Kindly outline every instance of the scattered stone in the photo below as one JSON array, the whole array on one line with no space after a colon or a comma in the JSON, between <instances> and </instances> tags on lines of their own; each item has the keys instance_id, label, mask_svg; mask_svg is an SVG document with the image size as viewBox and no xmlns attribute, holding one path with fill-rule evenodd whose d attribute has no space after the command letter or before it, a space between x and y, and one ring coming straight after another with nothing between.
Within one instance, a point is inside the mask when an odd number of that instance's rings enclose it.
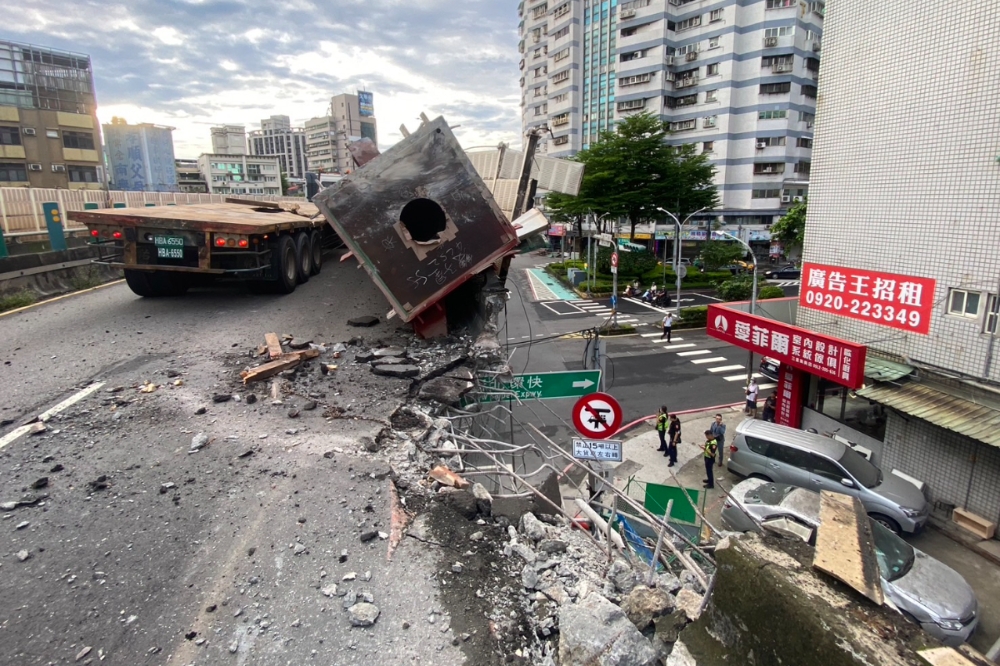
<instances>
[{"instance_id":1,"label":"scattered stone","mask_svg":"<svg viewBox=\"0 0 1000 666\"><path fill-rule=\"evenodd\" d=\"M190 446L189 453L197 452L209 444L210 440L206 433L200 432L193 437Z\"/></svg>"},{"instance_id":2,"label":"scattered stone","mask_svg":"<svg viewBox=\"0 0 1000 666\"><path fill-rule=\"evenodd\" d=\"M547 531L544 525L538 520L534 514L530 512L526 512L521 518L520 531L534 542L539 542L547 537Z\"/></svg>"},{"instance_id":3,"label":"scattered stone","mask_svg":"<svg viewBox=\"0 0 1000 666\"><path fill-rule=\"evenodd\" d=\"M45 432L47 429L46 423L39 421L32 425L28 432L29 435L36 435Z\"/></svg>"},{"instance_id":4,"label":"scattered stone","mask_svg":"<svg viewBox=\"0 0 1000 666\"><path fill-rule=\"evenodd\" d=\"M212 604L207 607L206 608L206 612L211 613L216 612L214 611L218 609L216 604Z\"/></svg>"},{"instance_id":5,"label":"scattered stone","mask_svg":"<svg viewBox=\"0 0 1000 666\"><path fill-rule=\"evenodd\" d=\"M49 481L48 477L41 477L32 483L32 489L39 490L44 488L49 485Z\"/></svg>"},{"instance_id":6,"label":"scattered stone","mask_svg":"<svg viewBox=\"0 0 1000 666\"><path fill-rule=\"evenodd\" d=\"M373 625L377 619L380 613L379 608L373 604L366 602L362 602L354 605L348 609L351 625L358 627L368 627Z\"/></svg>"},{"instance_id":7,"label":"scattered stone","mask_svg":"<svg viewBox=\"0 0 1000 666\"><path fill-rule=\"evenodd\" d=\"M293 548L293 555L299 555L306 552L308 548L304 544L296 543Z\"/></svg>"},{"instance_id":8,"label":"scattered stone","mask_svg":"<svg viewBox=\"0 0 1000 666\"><path fill-rule=\"evenodd\" d=\"M173 369L166 369L165 371L165 375L169 378L174 378L178 377L182 374L181 373Z\"/></svg>"},{"instance_id":9,"label":"scattered stone","mask_svg":"<svg viewBox=\"0 0 1000 666\"><path fill-rule=\"evenodd\" d=\"M674 608L674 599L665 591L658 588L653 589L643 586L636 586L628 595L621 605L622 610L639 631L644 631L659 617L669 614Z\"/></svg>"},{"instance_id":10,"label":"scattered stone","mask_svg":"<svg viewBox=\"0 0 1000 666\"><path fill-rule=\"evenodd\" d=\"M344 563L347 561L348 557L348 552L345 548L344 550L342 550L339 557L339 561L340 563Z\"/></svg>"},{"instance_id":11,"label":"scattered stone","mask_svg":"<svg viewBox=\"0 0 1000 666\"><path fill-rule=\"evenodd\" d=\"M629 564L624 560L619 558L615 560L609 568L607 577L612 583L617 591L622 594L627 594L632 591L636 584L635 576L633 571Z\"/></svg>"},{"instance_id":12,"label":"scattered stone","mask_svg":"<svg viewBox=\"0 0 1000 666\"><path fill-rule=\"evenodd\" d=\"M698 666L695 659L682 641L679 640L673 644L673 648L666 661L666 666Z\"/></svg>"},{"instance_id":13,"label":"scattered stone","mask_svg":"<svg viewBox=\"0 0 1000 666\"><path fill-rule=\"evenodd\" d=\"M445 377L437 377L423 383L418 394L418 398L424 400L432 400L446 405L457 406L461 403L462 397L474 387L473 382Z\"/></svg>"},{"instance_id":14,"label":"scattered stone","mask_svg":"<svg viewBox=\"0 0 1000 666\"><path fill-rule=\"evenodd\" d=\"M362 576L362 580L366 582L370 581L372 578L372 574L370 570L366 570Z\"/></svg>"},{"instance_id":15,"label":"scattered stone","mask_svg":"<svg viewBox=\"0 0 1000 666\"><path fill-rule=\"evenodd\" d=\"M247 458L251 456L255 453L254 449L248 449L242 453L237 456L238 458L243 459Z\"/></svg>"},{"instance_id":16,"label":"scattered stone","mask_svg":"<svg viewBox=\"0 0 1000 666\"><path fill-rule=\"evenodd\" d=\"M342 578L342 581L352 581L356 580L357 576L356 572L349 572L345 574L344 574Z\"/></svg>"},{"instance_id":17,"label":"scattered stone","mask_svg":"<svg viewBox=\"0 0 1000 666\"><path fill-rule=\"evenodd\" d=\"M320 592L327 597L332 597L341 596L342 592L338 594L339 590L337 584L332 584L321 588Z\"/></svg>"},{"instance_id":18,"label":"scattered stone","mask_svg":"<svg viewBox=\"0 0 1000 666\"><path fill-rule=\"evenodd\" d=\"M51 472L49 473L55 473L63 471L65 469L63 465L58 463L52 467L49 471Z\"/></svg>"},{"instance_id":19,"label":"scattered stone","mask_svg":"<svg viewBox=\"0 0 1000 666\"><path fill-rule=\"evenodd\" d=\"M537 588L540 582L539 575L535 568L530 564L525 564L521 573L521 580L523 587L529 590L533 590Z\"/></svg>"},{"instance_id":20,"label":"scattered stone","mask_svg":"<svg viewBox=\"0 0 1000 666\"><path fill-rule=\"evenodd\" d=\"M75 657L75 661L79 661L88 655L92 651L92 647L88 646L82 649Z\"/></svg>"},{"instance_id":21,"label":"scattered stone","mask_svg":"<svg viewBox=\"0 0 1000 666\"><path fill-rule=\"evenodd\" d=\"M464 570L464 566L459 562L455 562L451 567L451 571L456 574L461 574Z\"/></svg>"},{"instance_id":22,"label":"scattered stone","mask_svg":"<svg viewBox=\"0 0 1000 666\"><path fill-rule=\"evenodd\" d=\"M486 488L481 483L474 483L471 488L471 491L476 500L478 509L481 514L485 516L490 516L492 511L492 496Z\"/></svg>"},{"instance_id":23,"label":"scattered stone","mask_svg":"<svg viewBox=\"0 0 1000 666\"><path fill-rule=\"evenodd\" d=\"M198 633L197 631L190 631L185 634L185 639L190 641L195 639L197 637Z\"/></svg>"},{"instance_id":24,"label":"scattered stone","mask_svg":"<svg viewBox=\"0 0 1000 666\"><path fill-rule=\"evenodd\" d=\"M665 644L669 644L677 641L682 630L688 625L689 621L684 611L676 610L670 614L658 618L654 621L656 638Z\"/></svg>"},{"instance_id":25,"label":"scattered stone","mask_svg":"<svg viewBox=\"0 0 1000 666\"><path fill-rule=\"evenodd\" d=\"M484 534L481 530L473 533L469 536L469 540L476 542L483 540Z\"/></svg>"},{"instance_id":26,"label":"scattered stone","mask_svg":"<svg viewBox=\"0 0 1000 666\"><path fill-rule=\"evenodd\" d=\"M420 370L417 366L406 364L400 364L396 365L379 365L372 368L374 374L390 377L403 378L410 378L415 377L420 374Z\"/></svg>"},{"instance_id":27,"label":"scattered stone","mask_svg":"<svg viewBox=\"0 0 1000 666\"><path fill-rule=\"evenodd\" d=\"M105 475L101 475L96 479L92 481L88 482L88 486L92 492L106 490L110 486L110 482L109 478Z\"/></svg>"},{"instance_id":28,"label":"scattered stone","mask_svg":"<svg viewBox=\"0 0 1000 666\"><path fill-rule=\"evenodd\" d=\"M559 612L559 664L628 664L632 666L651 666L657 662L658 655L651 645L627 618L622 610L595 591L576 603L561 606Z\"/></svg>"},{"instance_id":29,"label":"scattered stone","mask_svg":"<svg viewBox=\"0 0 1000 666\"><path fill-rule=\"evenodd\" d=\"M308 348L310 344L312 344L312 339L302 339L294 338L288 342L288 346L293 349L299 350Z\"/></svg>"},{"instance_id":30,"label":"scattered stone","mask_svg":"<svg viewBox=\"0 0 1000 666\"><path fill-rule=\"evenodd\" d=\"M676 608L684 613L690 621L695 621L699 618L703 597L699 594L690 589L684 588L679 591L675 600Z\"/></svg>"},{"instance_id":31,"label":"scattered stone","mask_svg":"<svg viewBox=\"0 0 1000 666\"><path fill-rule=\"evenodd\" d=\"M363 590L360 595L361 600L367 603L374 603L374 596L372 592L368 590Z\"/></svg>"},{"instance_id":32,"label":"scattered stone","mask_svg":"<svg viewBox=\"0 0 1000 666\"><path fill-rule=\"evenodd\" d=\"M368 531L360 534L360 539L362 543L366 543L373 540L378 537L378 531Z\"/></svg>"},{"instance_id":33,"label":"scattered stone","mask_svg":"<svg viewBox=\"0 0 1000 666\"><path fill-rule=\"evenodd\" d=\"M563 541L554 539L545 539L539 542L538 547L539 550L548 554L555 554L567 552L567 543Z\"/></svg>"},{"instance_id":34,"label":"scattered stone","mask_svg":"<svg viewBox=\"0 0 1000 666\"><path fill-rule=\"evenodd\" d=\"M409 622L404 621L401 626L403 630L409 629L411 625L410 624Z\"/></svg>"},{"instance_id":35,"label":"scattered stone","mask_svg":"<svg viewBox=\"0 0 1000 666\"><path fill-rule=\"evenodd\" d=\"M230 644L228 649L231 654L235 654L238 650L239 646L238 642L235 641Z\"/></svg>"},{"instance_id":36,"label":"scattered stone","mask_svg":"<svg viewBox=\"0 0 1000 666\"><path fill-rule=\"evenodd\" d=\"M444 499L455 511L469 520L474 520L478 514L478 510L475 499L470 492L462 490L457 491L451 491L444 493Z\"/></svg>"},{"instance_id":37,"label":"scattered stone","mask_svg":"<svg viewBox=\"0 0 1000 666\"><path fill-rule=\"evenodd\" d=\"M317 403L311 400L304 403L302 407L302 411L311 411L317 409Z\"/></svg>"},{"instance_id":38,"label":"scattered stone","mask_svg":"<svg viewBox=\"0 0 1000 666\"><path fill-rule=\"evenodd\" d=\"M256 395L252 393L251 393L247 395L246 394L245 400L246 404L250 405L256 403L258 399Z\"/></svg>"},{"instance_id":39,"label":"scattered stone","mask_svg":"<svg viewBox=\"0 0 1000 666\"><path fill-rule=\"evenodd\" d=\"M215 403L224 403L229 401L232 399L232 395L228 394L214 394L211 400Z\"/></svg>"},{"instance_id":40,"label":"scattered stone","mask_svg":"<svg viewBox=\"0 0 1000 666\"><path fill-rule=\"evenodd\" d=\"M195 410L194 414L197 415L203 415L207 412L207 408L204 406L200 406Z\"/></svg>"},{"instance_id":41,"label":"scattered stone","mask_svg":"<svg viewBox=\"0 0 1000 666\"><path fill-rule=\"evenodd\" d=\"M22 549L15 554L17 558L21 563L31 558L31 553L27 550Z\"/></svg>"},{"instance_id":42,"label":"scattered stone","mask_svg":"<svg viewBox=\"0 0 1000 666\"><path fill-rule=\"evenodd\" d=\"M396 347L391 347L381 348L373 352L374 358L399 357L406 356L406 350L400 347Z\"/></svg>"},{"instance_id":43,"label":"scattered stone","mask_svg":"<svg viewBox=\"0 0 1000 666\"><path fill-rule=\"evenodd\" d=\"M532 549L527 544L516 542L510 546L512 552L517 554L529 564L535 564L537 557Z\"/></svg>"},{"instance_id":44,"label":"scattered stone","mask_svg":"<svg viewBox=\"0 0 1000 666\"><path fill-rule=\"evenodd\" d=\"M357 593L353 590L347 590L344 595L344 599L342 601L342 606L345 610L357 603Z\"/></svg>"},{"instance_id":45,"label":"scattered stone","mask_svg":"<svg viewBox=\"0 0 1000 666\"><path fill-rule=\"evenodd\" d=\"M378 438L367 435L363 435L358 438L359 443L365 451L374 453L379 451L382 448Z\"/></svg>"},{"instance_id":46,"label":"scattered stone","mask_svg":"<svg viewBox=\"0 0 1000 666\"><path fill-rule=\"evenodd\" d=\"M358 317L347 320L348 325L356 327L371 327L377 325L379 322L379 317L369 315L367 316Z\"/></svg>"},{"instance_id":47,"label":"scattered stone","mask_svg":"<svg viewBox=\"0 0 1000 666\"><path fill-rule=\"evenodd\" d=\"M176 487L176 484L172 482L168 482L160 485L159 490L160 494L165 494L170 490Z\"/></svg>"},{"instance_id":48,"label":"scattered stone","mask_svg":"<svg viewBox=\"0 0 1000 666\"><path fill-rule=\"evenodd\" d=\"M287 414L288 418L298 418L300 414L300 412L297 408L293 408L289 410Z\"/></svg>"}]
</instances>

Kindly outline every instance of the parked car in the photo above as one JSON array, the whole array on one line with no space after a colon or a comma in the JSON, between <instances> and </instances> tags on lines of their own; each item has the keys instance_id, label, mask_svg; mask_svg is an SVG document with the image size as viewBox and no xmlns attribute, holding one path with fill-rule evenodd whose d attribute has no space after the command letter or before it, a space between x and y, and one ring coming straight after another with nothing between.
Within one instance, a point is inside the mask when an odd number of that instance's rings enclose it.
<instances>
[{"instance_id":1,"label":"parked car","mask_svg":"<svg viewBox=\"0 0 1000 666\"><path fill-rule=\"evenodd\" d=\"M763 276L767 279L779 279L783 280L788 279L800 279L801 275L801 270L793 264L788 265L765 271Z\"/></svg>"},{"instance_id":2,"label":"parked car","mask_svg":"<svg viewBox=\"0 0 1000 666\"><path fill-rule=\"evenodd\" d=\"M871 517L892 531L912 533L920 530L928 520L929 506L922 492L911 483L895 475L888 475L841 441L773 423L747 419L738 426L730 447L729 470L739 475L818 490L824 489L858 497Z\"/></svg>"},{"instance_id":3,"label":"parked car","mask_svg":"<svg viewBox=\"0 0 1000 666\"><path fill-rule=\"evenodd\" d=\"M778 380L780 371L781 363L776 359L768 357L763 357L759 366L759 370L761 374L774 381Z\"/></svg>"},{"instance_id":4,"label":"parked car","mask_svg":"<svg viewBox=\"0 0 1000 666\"><path fill-rule=\"evenodd\" d=\"M956 646L966 642L978 624L978 602L973 590L960 574L943 563L914 548L872 519L871 524L883 592L907 618L919 624L930 634L947 645ZM816 529L820 523L820 495L814 491L785 484L769 483L760 479L747 479L734 486L722 509L721 520L724 529L735 531L759 531L758 524L749 518L743 510L753 515L760 522L782 522L777 529L787 534L789 525L810 528L800 531L806 542L814 543Z\"/></svg>"}]
</instances>

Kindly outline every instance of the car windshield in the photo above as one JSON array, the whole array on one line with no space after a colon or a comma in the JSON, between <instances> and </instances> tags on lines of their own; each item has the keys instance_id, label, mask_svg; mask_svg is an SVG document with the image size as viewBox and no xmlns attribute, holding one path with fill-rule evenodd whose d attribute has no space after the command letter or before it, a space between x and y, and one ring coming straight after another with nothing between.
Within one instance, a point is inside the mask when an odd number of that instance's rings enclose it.
<instances>
[{"instance_id":1,"label":"car windshield","mask_svg":"<svg viewBox=\"0 0 1000 666\"><path fill-rule=\"evenodd\" d=\"M882 474L880 470L855 451L845 446L845 451L839 462L853 478L863 485L868 488L872 488L876 486L881 482Z\"/></svg>"},{"instance_id":2,"label":"car windshield","mask_svg":"<svg viewBox=\"0 0 1000 666\"><path fill-rule=\"evenodd\" d=\"M900 578L910 571L915 559L915 551L909 544L874 520L870 520L880 573L883 579L890 582Z\"/></svg>"}]
</instances>

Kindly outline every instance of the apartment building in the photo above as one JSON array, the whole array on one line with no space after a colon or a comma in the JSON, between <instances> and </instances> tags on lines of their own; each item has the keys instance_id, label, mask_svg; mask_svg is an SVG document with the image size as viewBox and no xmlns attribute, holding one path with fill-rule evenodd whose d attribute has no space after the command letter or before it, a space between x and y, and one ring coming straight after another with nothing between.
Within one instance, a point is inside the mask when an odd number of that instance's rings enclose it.
<instances>
[{"instance_id":1,"label":"apartment building","mask_svg":"<svg viewBox=\"0 0 1000 666\"><path fill-rule=\"evenodd\" d=\"M523 130L547 124L551 132L540 148L550 156L567 157L589 146L627 115L646 111L671 124L671 144L696 144L714 164L721 205L710 216L725 224L757 229L776 221L797 198L807 196L816 102L824 3L795 0L630 0L526 0L519 6Z\"/></svg>"},{"instance_id":2,"label":"apartment building","mask_svg":"<svg viewBox=\"0 0 1000 666\"><path fill-rule=\"evenodd\" d=\"M185 193L208 193L208 186L199 168L198 160L186 159L175 159L175 166L176 178L178 185L178 191Z\"/></svg>"},{"instance_id":3,"label":"apartment building","mask_svg":"<svg viewBox=\"0 0 1000 666\"><path fill-rule=\"evenodd\" d=\"M282 191L278 158L242 155L220 154L201 154L198 159L198 167L210 194L241 195L266 195L281 196Z\"/></svg>"},{"instance_id":4,"label":"apartment building","mask_svg":"<svg viewBox=\"0 0 1000 666\"><path fill-rule=\"evenodd\" d=\"M105 144L106 161L110 179L110 189L115 190L150 192L178 192L172 133L174 128L146 123L131 125L121 118L115 117L110 124L102 125Z\"/></svg>"},{"instance_id":5,"label":"apartment building","mask_svg":"<svg viewBox=\"0 0 1000 666\"><path fill-rule=\"evenodd\" d=\"M92 66L89 56L33 45L0 40L0 186L76 189L105 189L106 185Z\"/></svg>"},{"instance_id":6,"label":"apartment building","mask_svg":"<svg viewBox=\"0 0 1000 666\"><path fill-rule=\"evenodd\" d=\"M813 410L841 423L824 427L852 440L866 422L877 426L867 443L884 472L900 471L925 483L928 496L944 518L954 509L970 511L988 524L1000 521L1000 191L1000 132L996 123L1000 99L1000 21L992 4L962 0L945 4L888 0L877 3L840 2L833 6L827 18L808 217L805 234L803 282L797 320L798 325L867 345L868 384L854 395L813 386L808 400ZM947 54L950 66L940 67L942 54ZM920 35L920 48L914 48L914 35Z\"/></svg>"},{"instance_id":7,"label":"apartment building","mask_svg":"<svg viewBox=\"0 0 1000 666\"><path fill-rule=\"evenodd\" d=\"M303 179L307 169L305 131L301 128L293 128L289 117L284 115L276 115L261 121L261 129L249 132L249 154L257 156L277 157L283 174L292 179Z\"/></svg>"},{"instance_id":8,"label":"apartment building","mask_svg":"<svg viewBox=\"0 0 1000 666\"><path fill-rule=\"evenodd\" d=\"M347 147L353 141L363 138L369 138L378 145L377 128L373 105L373 96L371 92L360 91L356 94L342 94L332 97L329 112L326 116L311 119L305 123L305 138L308 170L317 173L331 173L346 174L354 170L354 164Z\"/></svg>"},{"instance_id":9,"label":"apartment building","mask_svg":"<svg viewBox=\"0 0 1000 666\"><path fill-rule=\"evenodd\" d=\"M243 155L247 154L247 139L245 126L239 125L225 125L210 128L212 144L213 154L238 155Z\"/></svg>"}]
</instances>

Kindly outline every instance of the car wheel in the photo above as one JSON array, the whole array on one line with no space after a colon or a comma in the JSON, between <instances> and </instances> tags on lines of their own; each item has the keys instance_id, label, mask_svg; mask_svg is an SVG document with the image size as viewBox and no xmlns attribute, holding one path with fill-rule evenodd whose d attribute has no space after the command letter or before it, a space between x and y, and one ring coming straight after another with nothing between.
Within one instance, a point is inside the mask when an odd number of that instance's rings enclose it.
<instances>
[{"instance_id":1,"label":"car wheel","mask_svg":"<svg viewBox=\"0 0 1000 666\"><path fill-rule=\"evenodd\" d=\"M895 534L899 535L901 531L899 524L896 521L889 517L878 513L869 513L870 518Z\"/></svg>"},{"instance_id":2,"label":"car wheel","mask_svg":"<svg viewBox=\"0 0 1000 666\"><path fill-rule=\"evenodd\" d=\"M306 232L298 232L295 237L295 248L297 260L298 276L298 280L299 284L307 282L312 274L312 256L310 244L310 235Z\"/></svg>"},{"instance_id":3,"label":"car wheel","mask_svg":"<svg viewBox=\"0 0 1000 666\"><path fill-rule=\"evenodd\" d=\"M748 478L756 479L760 479L768 483L772 483L772 479L764 475L755 473L751 474Z\"/></svg>"},{"instance_id":4,"label":"car wheel","mask_svg":"<svg viewBox=\"0 0 1000 666\"><path fill-rule=\"evenodd\" d=\"M311 270L311 275L318 275L321 271L323 261L322 250L322 234L317 230L313 230L310 235L310 246L312 263Z\"/></svg>"},{"instance_id":5,"label":"car wheel","mask_svg":"<svg viewBox=\"0 0 1000 666\"><path fill-rule=\"evenodd\" d=\"M274 289L279 293L288 294L294 291L298 283L298 268L296 248L290 236L284 235L276 240L272 248L271 263L271 272L274 279Z\"/></svg>"},{"instance_id":6,"label":"car wheel","mask_svg":"<svg viewBox=\"0 0 1000 666\"><path fill-rule=\"evenodd\" d=\"M156 295L149 283L148 278L148 273L144 271L125 269L124 276L128 287L136 294L143 297L152 297Z\"/></svg>"}]
</instances>

